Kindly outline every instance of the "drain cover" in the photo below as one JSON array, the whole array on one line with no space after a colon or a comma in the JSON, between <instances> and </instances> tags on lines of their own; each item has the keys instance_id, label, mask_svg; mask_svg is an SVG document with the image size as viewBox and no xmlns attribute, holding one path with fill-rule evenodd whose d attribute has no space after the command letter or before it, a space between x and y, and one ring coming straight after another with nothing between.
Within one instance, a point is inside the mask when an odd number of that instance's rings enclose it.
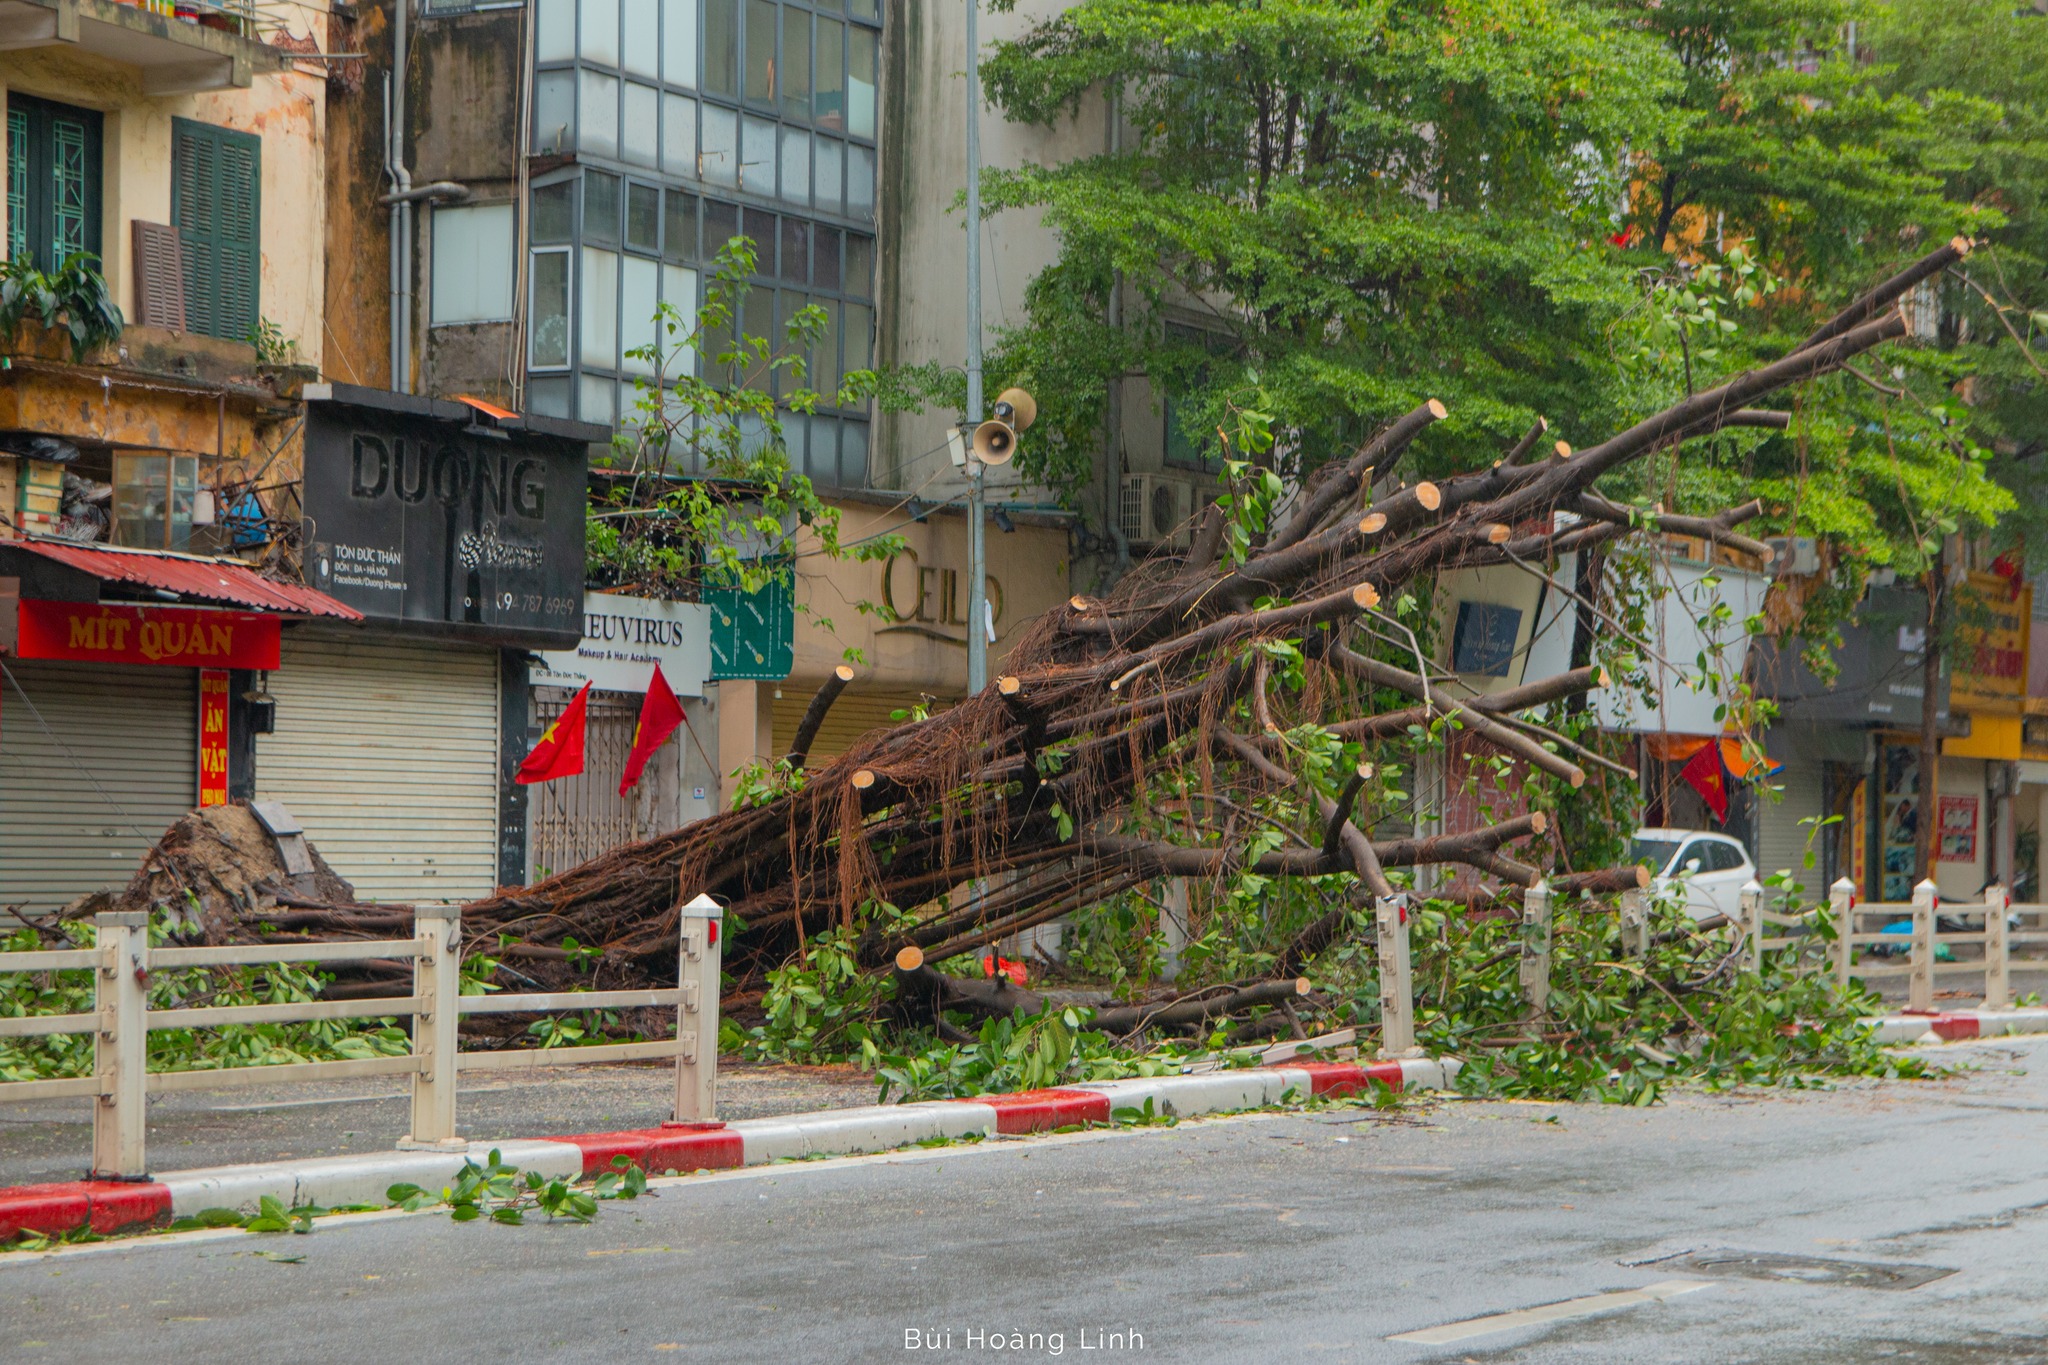
<instances>
[{"instance_id":1,"label":"drain cover","mask_svg":"<svg viewBox=\"0 0 2048 1365\"><path fill-rule=\"evenodd\" d=\"M1915 1288L1956 1272L1951 1268L1926 1265L1853 1261L1764 1252L1720 1251L1695 1253L1665 1264L1707 1274L1884 1290L1903 1290Z\"/></svg>"}]
</instances>

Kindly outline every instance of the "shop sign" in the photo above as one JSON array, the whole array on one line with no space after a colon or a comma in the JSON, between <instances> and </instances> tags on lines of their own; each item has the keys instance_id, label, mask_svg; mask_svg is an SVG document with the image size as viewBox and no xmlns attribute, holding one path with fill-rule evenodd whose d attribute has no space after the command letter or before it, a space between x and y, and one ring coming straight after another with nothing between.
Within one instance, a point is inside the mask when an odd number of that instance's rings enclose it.
<instances>
[{"instance_id":1,"label":"shop sign","mask_svg":"<svg viewBox=\"0 0 2048 1365\"><path fill-rule=\"evenodd\" d=\"M198 757L198 805L202 808L227 804L229 783L228 772L229 672L224 669L201 669L199 676Z\"/></svg>"},{"instance_id":2,"label":"shop sign","mask_svg":"<svg viewBox=\"0 0 2048 1365\"><path fill-rule=\"evenodd\" d=\"M1996 573L1974 572L1956 589L1956 644L1950 702L1957 709L2018 712L2026 696L2028 631L2031 619L2031 589Z\"/></svg>"},{"instance_id":3,"label":"shop sign","mask_svg":"<svg viewBox=\"0 0 2048 1365\"><path fill-rule=\"evenodd\" d=\"M505 642L566 644L582 634L586 446L571 440L524 432L477 432L455 421L334 401L309 403L305 439L304 510L308 582L373 619L476 627Z\"/></svg>"},{"instance_id":4,"label":"shop sign","mask_svg":"<svg viewBox=\"0 0 2048 1365\"><path fill-rule=\"evenodd\" d=\"M273 669L279 666L280 630L278 618L257 613L127 605L24 600L19 603L18 655L22 658L208 668Z\"/></svg>"},{"instance_id":5,"label":"shop sign","mask_svg":"<svg viewBox=\"0 0 2048 1365\"><path fill-rule=\"evenodd\" d=\"M534 685L580 688L587 683L603 691L645 692L656 664L678 696L701 696L711 669L711 608L705 604L675 602L593 592L584 595L583 640L575 650L542 652L543 664L530 671L529 678Z\"/></svg>"},{"instance_id":6,"label":"shop sign","mask_svg":"<svg viewBox=\"0 0 2048 1365\"><path fill-rule=\"evenodd\" d=\"M1980 798L1972 796L1942 795L1938 798L1937 860L1942 862L1973 863L1977 860L1977 837Z\"/></svg>"},{"instance_id":7,"label":"shop sign","mask_svg":"<svg viewBox=\"0 0 2048 1365\"><path fill-rule=\"evenodd\" d=\"M709 611L711 678L715 680L779 680L788 677L794 663L794 627L795 617L793 572L785 571L771 578L761 589L750 593L738 587L706 587L702 594Z\"/></svg>"},{"instance_id":8,"label":"shop sign","mask_svg":"<svg viewBox=\"0 0 2048 1365\"><path fill-rule=\"evenodd\" d=\"M910 633L965 647L971 589L961 569L923 564L915 550L906 548L882 561L879 584L880 614L885 623L877 628L875 634ZM985 574L986 595L993 621L1000 623L1003 615L1003 592L1001 582L992 574Z\"/></svg>"}]
</instances>

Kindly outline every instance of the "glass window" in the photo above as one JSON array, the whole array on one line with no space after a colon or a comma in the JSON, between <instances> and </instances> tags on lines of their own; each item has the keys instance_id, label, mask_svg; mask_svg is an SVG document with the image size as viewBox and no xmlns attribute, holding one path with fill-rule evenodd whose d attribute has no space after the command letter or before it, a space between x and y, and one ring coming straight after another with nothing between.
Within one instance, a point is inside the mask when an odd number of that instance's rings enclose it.
<instances>
[{"instance_id":1,"label":"glass window","mask_svg":"<svg viewBox=\"0 0 2048 1365\"><path fill-rule=\"evenodd\" d=\"M850 13L862 18L879 21L879 13L878 0L850 0L848 7Z\"/></svg>"},{"instance_id":2,"label":"glass window","mask_svg":"<svg viewBox=\"0 0 2048 1365\"><path fill-rule=\"evenodd\" d=\"M837 214L841 211L844 143L821 137L814 140L813 198L819 210Z\"/></svg>"},{"instance_id":3,"label":"glass window","mask_svg":"<svg viewBox=\"0 0 2048 1365\"><path fill-rule=\"evenodd\" d=\"M532 256L529 364L536 368L562 367L569 363L570 279L568 251L559 249L533 252Z\"/></svg>"},{"instance_id":4,"label":"glass window","mask_svg":"<svg viewBox=\"0 0 2048 1365\"><path fill-rule=\"evenodd\" d=\"M782 340L775 328L775 290L757 287L747 291L742 309L744 336L767 341L771 356L780 349ZM749 363L745 381L747 386L764 392L770 392L774 376L766 363Z\"/></svg>"},{"instance_id":5,"label":"glass window","mask_svg":"<svg viewBox=\"0 0 2048 1365\"><path fill-rule=\"evenodd\" d=\"M744 96L749 103L773 103L776 98L775 84L778 6L770 0L747 0L745 47L746 74Z\"/></svg>"},{"instance_id":6,"label":"glass window","mask_svg":"<svg viewBox=\"0 0 2048 1365\"><path fill-rule=\"evenodd\" d=\"M616 425L617 381L611 377L585 374L581 377L579 385L579 420L609 426Z\"/></svg>"},{"instance_id":7,"label":"glass window","mask_svg":"<svg viewBox=\"0 0 2048 1365\"><path fill-rule=\"evenodd\" d=\"M618 363L618 330L619 318L618 273L619 256L615 253L586 247L582 253L579 356L582 365L614 370Z\"/></svg>"},{"instance_id":8,"label":"glass window","mask_svg":"<svg viewBox=\"0 0 2048 1365\"><path fill-rule=\"evenodd\" d=\"M569 243L573 234L574 195L577 187L577 181L567 180L548 185L535 187L532 191L532 216L530 228L532 242L536 245Z\"/></svg>"},{"instance_id":9,"label":"glass window","mask_svg":"<svg viewBox=\"0 0 2048 1365\"><path fill-rule=\"evenodd\" d=\"M782 13L782 60L777 80L784 118L807 122L810 116L811 80L811 15L801 10L784 6Z\"/></svg>"},{"instance_id":10,"label":"glass window","mask_svg":"<svg viewBox=\"0 0 2048 1365\"><path fill-rule=\"evenodd\" d=\"M697 141L697 105L694 100L673 94L663 94L663 167L668 173L694 179L698 178Z\"/></svg>"},{"instance_id":11,"label":"glass window","mask_svg":"<svg viewBox=\"0 0 2048 1365\"><path fill-rule=\"evenodd\" d=\"M430 320L435 325L511 320L513 297L514 212L511 204L435 208L431 217L432 245Z\"/></svg>"},{"instance_id":12,"label":"glass window","mask_svg":"<svg viewBox=\"0 0 2048 1365\"><path fill-rule=\"evenodd\" d=\"M652 168L658 165L659 96L654 87L627 81L625 89L622 160Z\"/></svg>"},{"instance_id":13,"label":"glass window","mask_svg":"<svg viewBox=\"0 0 2048 1365\"><path fill-rule=\"evenodd\" d=\"M661 48L659 26L659 0L623 0L622 58L624 70L653 79L658 79Z\"/></svg>"},{"instance_id":14,"label":"glass window","mask_svg":"<svg viewBox=\"0 0 2048 1365\"><path fill-rule=\"evenodd\" d=\"M618 152L618 114L619 80L615 77L583 69L579 72L578 147L582 151L602 156L616 156Z\"/></svg>"},{"instance_id":15,"label":"glass window","mask_svg":"<svg viewBox=\"0 0 2048 1365\"><path fill-rule=\"evenodd\" d=\"M1629 861L1649 866L1653 873L1660 875L1664 873L1678 847L1677 840L1639 838L1632 840Z\"/></svg>"},{"instance_id":16,"label":"glass window","mask_svg":"<svg viewBox=\"0 0 2048 1365\"><path fill-rule=\"evenodd\" d=\"M655 261L630 255L624 258L621 297L622 370L630 374L654 374L654 366L650 359L632 357L634 349L653 349L657 340L655 317L659 300L659 266Z\"/></svg>"},{"instance_id":17,"label":"glass window","mask_svg":"<svg viewBox=\"0 0 2048 1365\"><path fill-rule=\"evenodd\" d=\"M114 456L114 516L116 544L139 548L185 550L191 543L193 501L197 490L197 456L118 452Z\"/></svg>"},{"instance_id":18,"label":"glass window","mask_svg":"<svg viewBox=\"0 0 2048 1365\"><path fill-rule=\"evenodd\" d=\"M869 305L849 303L844 306L845 323L842 356L842 373L869 368L871 360L872 328L873 310Z\"/></svg>"},{"instance_id":19,"label":"glass window","mask_svg":"<svg viewBox=\"0 0 2048 1365\"><path fill-rule=\"evenodd\" d=\"M877 36L874 31L855 27L847 33L848 73L847 96L847 129L853 136L873 139L875 135Z\"/></svg>"},{"instance_id":20,"label":"glass window","mask_svg":"<svg viewBox=\"0 0 2048 1365\"><path fill-rule=\"evenodd\" d=\"M838 229L821 226L813 228L814 241L812 281L820 287L827 289L839 289L841 280L840 259L840 244L842 235Z\"/></svg>"},{"instance_id":21,"label":"glass window","mask_svg":"<svg viewBox=\"0 0 2048 1365\"><path fill-rule=\"evenodd\" d=\"M849 145L847 149L848 167L846 190L847 214L852 217L872 221L875 205L875 149L858 145Z\"/></svg>"},{"instance_id":22,"label":"glass window","mask_svg":"<svg viewBox=\"0 0 2048 1365\"><path fill-rule=\"evenodd\" d=\"M738 0L706 0L703 64L703 89L708 93L730 97L737 97L739 61Z\"/></svg>"},{"instance_id":23,"label":"glass window","mask_svg":"<svg viewBox=\"0 0 2048 1365\"><path fill-rule=\"evenodd\" d=\"M537 415L567 418L571 415L570 382L568 376L534 377L526 387L525 402L529 411Z\"/></svg>"},{"instance_id":24,"label":"glass window","mask_svg":"<svg viewBox=\"0 0 2048 1365\"><path fill-rule=\"evenodd\" d=\"M533 112L533 147L538 154L572 150L575 144L576 96L576 73L572 71L543 72L536 77Z\"/></svg>"},{"instance_id":25,"label":"glass window","mask_svg":"<svg viewBox=\"0 0 2048 1365\"><path fill-rule=\"evenodd\" d=\"M873 298L874 238L849 233L846 238L846 265L844 291L857 297Z\"/></svg>"},{"instance_id":26,"label":"glass window","mask_svg":"<svg viewBox=\"0 0 2048 1365\"><path fill-rule=\"evenodd\" d=\"M675 331L662 339L665 347L682 347L694 329L698 306L698 277L694 270L666 264L661 267L660 284L662 301L672 307L678 316L672 321ZM694 360L685 354L671 358L666 371L671 375L688 374L694 372Z\"/></svg>"},{"instance_id":27,"label":"glass window","mask_svg":"<svg viewBox=\"0 0 2048 1365\"><path fill-rule=\"evenodd\" d=\"M820 298L816 301L826 314L825 326L812 351L812 387L823 396L826 405L834 405L833 395L837 393L840 383L839 346L840 302L830 298Z\"/></svg>"},{"instance_id":28,"label":"glass window","mask_svg":"<svg viewBox=\"0 0 2048 1365\"><path fill-rule=\"evenodd\" d=\"M662 41L662 62L664 79L671 85L692 89L698 85L697 43L698 39L698 10L696 0L663 0L664 22Z\"/></svg>"},{"instance_id":29,"label":"glass window","mask_svg":"<svg viewBox=\"0 0 2048 1365\"><path fill-rule=\"evenodd\" d=\"M743 120L743 143L741 159L741 186L747 190L770 197L774 197L776 184L776 125L767 120L747 115Z\"/></svg>"},{"instance_id":30,"label":"glass window","mask_svg":"<svg viewBox=\"0 0 2048 1365\"><path fill-rule=\"evenodd\" d=\"M536 60L542 63L573 60L576 54L576 0L537 0L535 43Z\"/></svg>"},{"instance_id":31,"label":"glass window","mask_svg":"<svg viewBox=\"0 0 2048 1365\"><path fill-rule=\"evenodd\" d=\"M739 180L738 118L734 111L707 104L702 107L702 152L700 160L700 178L709 183L737 187Z\"/></svg>"},{"instance_id":32,"label":"glass window","mask_svg":"<svg viewBox=\"0 0 2048 1365\"><path fill-rule=\"evenodd\" d=\"M615 245L620 239L620 180L616 175L591 169L584 174L584 214L583 233L585 239Z\"/></svg>"},{"instance_id":33,"label":"glass window","mask_svg":"<svg viewBox=\"0 0 2048 1365\"><path fill-rule=\"evenodd\" d=\"M670 189L664 197L663 254L670 261L694 260L698 257L697 234L697 200L695 196Z\"/></svg>"},{"instance_id":34,"label":"glass window","mask_svg":"<svg viewBox=\"0 0 2048 1365\"><path fill-rule=\"evenodd\" d=\"M706 199L704 203L703 257L708 259L724 249L731 238L739 234L739 217L736 205Z\"/></svg>"},{"instance_id":35,"label":"glass window","mask_svg":"<svg viewBox=\"0 0 2048 1365\"><path fill-rule=\"evenodd\" d=\"M843 23L821 17L816 20L816 53L813 77L815 92L813 97L814 121L819 128L843 132L846 126L845 112L844 65L845 28Z\"/></svg>"},{"instance_id":36,"label":"glass window","mask_svg":"<svg viewBox=\"0 0 2048 1365\"><path fill-rule=\"evenodd\" d=\"M632 249L653 253L658 250L660 222L660 191L653 186L631 183L628 187L626 226L626 245Z\"/></svg>"},{"instance_id":37,"label":"glass window","mask_svg":"<svg viewBox=\"0 0 2048 1365\"><path fill-rule=\"evenodd\" d=\"M798 204L808 204L810 196L810 134L803 129L785 126L781 130L781 184L780 199Z\"/></svg>"},{"instance_id":38,"label":"glass window","mask_svg":"<svg viewBox=\"0 0 2048 1365\"><path fill-rule=\"evenodd\" d=\"M863 487L866 482L868 455L868 428L865 422L851 421L840 423L841 447L838 465L838 483L844 487Z\"/></svg>"},{"instance_id":39,"label":"glass window","mask_svg":"<svg viewBox=\"0 0 2048 1365\"><path fill-rule=\"evenodd\" d=\"M807 476L821 483L833 482L836 474L840 423L834 418L826 416L814 416L809 421L808 446L802 467ZM792 451L792 460L796 458L797 452Z\"/></svg>"},{"instance_id":40,"label":"glass window","mask_svg":"<svg viewBox=\"0 0 2048 1365\"><path fill-rule=\"evenodd\" d=\"M619 0L580 0L579 53L583 60L613 67L619 65Z\"/></svg>"},{"instance_id":41,"label":"glass window","mask_svg":"<svg viewBox=\"0 0 2048 1365\"><path fill-rule=\"evenodd\" d=\"M775 272L775 256L776 240L775 215L761 210L748 208L743 211L741 232L754 243L756 257L755 276L772 277Z\"/></svg>"},{"instance_id":42,"label":"glass window","mask_svg":"<svg viewBox=\"0 0 2048 1365\"><path fill-rule=\"evenodd\" d=\"M812 227L807 221L792 217L784 217L781 221L781 236L778 274L780 278L798 283L808 283L810 276L809 268Z\"/></svg>"}]
</instances>

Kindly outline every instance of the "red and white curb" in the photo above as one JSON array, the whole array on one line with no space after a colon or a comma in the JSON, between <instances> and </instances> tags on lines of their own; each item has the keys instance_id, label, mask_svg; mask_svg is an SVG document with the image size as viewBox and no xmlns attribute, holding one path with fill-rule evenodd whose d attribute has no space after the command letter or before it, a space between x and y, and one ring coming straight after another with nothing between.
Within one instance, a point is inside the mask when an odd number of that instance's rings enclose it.
<instances>
[{"instance_id":1,"label":"red and white curb","mask_svg":"<svg viewBox=\"0 0 2048 1365\"><path fill-rule=\"evenodd\" d=\"M103 1233L224 1208L253 1211L265 1195L289 1207L385 1204L388 1187L404 1182L433 1190L452 1182L468 1159L482 1160L494 1149L508 1165L556 1179L604 1173L622 1155L654 1175L737 1168L781 1160L881 1152L935 1140L1022 1135L1088 1123L1108 1123L1123 1109L1176 1118L1246 1110L1315 1096L1364 1093L1377 1084L1395 1091L1449 1088L1461 1065L1455 1058L1294 1065L1095 1083L970 1099L875 1106L721 1124L680 1124L648 1129L469 1144L467 1150L440 1152L402 1151L169 1172L138 1182L92 1181L0 1188L0 1241L26 1230L51 1236L86 1226Z\"/></svg>"},{"instance_id":2,"label":"red and white curb","mask_svg":"<svg viewBox=\"0 0 2048 1365\"><path fill-rule=\"evenodd\" d=\"M1875 1042L1888 1044L1934 1044L1970 1039L2048 1033L2048 1009L2030 1008L1998 1011L1974 1010L1932 1014L1899 1014L1866 1020Z\"/></svg>"}]
</instances>

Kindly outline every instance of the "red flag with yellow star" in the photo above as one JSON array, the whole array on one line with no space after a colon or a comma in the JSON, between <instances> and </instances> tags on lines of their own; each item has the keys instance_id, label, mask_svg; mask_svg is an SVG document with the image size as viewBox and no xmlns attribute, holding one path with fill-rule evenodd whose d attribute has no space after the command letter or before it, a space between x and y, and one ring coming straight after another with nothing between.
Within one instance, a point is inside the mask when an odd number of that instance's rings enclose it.
<instances>
[{"instance_id":1,"label":"red flag with yellow star","mask_svg":"<svg viewBox=\"0 0 2048 1365\"><path fill-rule=\"evenodd\" d=\"M652 756L684 721L683 708L665 679L657 662L647 691L619 788L622 798L637 783Z\"/></svg>"},{"instance_id":2,"label":"red flag with yellow star","mask_svg":"<svg viewBox=\"0 0 2048 1365\"><path fill-rule=\"evenodd\" d=\"M516 784L530 784L580 774L584 771L585 754L586 708L590 684L586 684L562 713L547 729L521 764L515 776Z\"/></svg>"}]
</instances>

